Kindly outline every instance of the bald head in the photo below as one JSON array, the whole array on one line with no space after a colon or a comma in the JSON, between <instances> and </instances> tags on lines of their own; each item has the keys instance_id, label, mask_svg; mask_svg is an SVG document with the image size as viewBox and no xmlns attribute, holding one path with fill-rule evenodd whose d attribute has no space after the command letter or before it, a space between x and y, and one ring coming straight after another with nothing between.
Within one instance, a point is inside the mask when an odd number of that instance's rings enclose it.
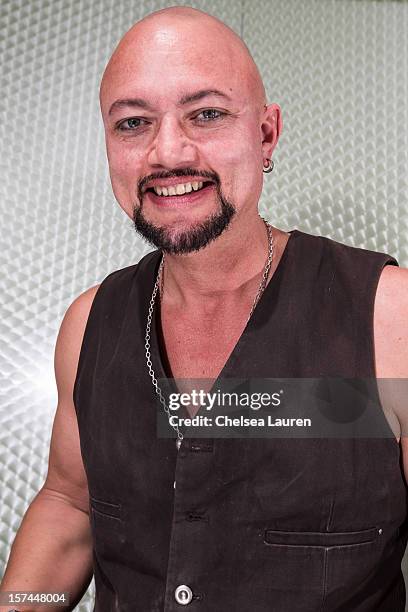
<instances>
[{"instance_id":1,"label":"bald head","mask_svg":"<svg viewBox=\"0 0 408 612\"><path fill-rule=\"evenodd\" d=\"M187 244L198 249L222 233L238 210L244 227L252 216L257 219L257 205L263 182L263 168L271 157L281 129L280 110L277 105L265 105L265 93L261 77L248 49L238 35L221 21L199 10L188 7L171 7L152 13L134 25L120 41L107 66L101 84L100 99L104 124L111 182L116 199L135 224L136 230L155 245L175 253ZM188 177L188 181L177 186L183 193L169 193L176 188L159 182L156 191L152 181L173 180Z\"/></svg>"},{"instance_id":2,"label":"bald head","mask_svg":"<svg viewBox=\"0 0 408 612\"><path fill-rule=\"evenodd\" d=\"M154 66L154 59L164 62L169 71L176 70L189 70L191 77L203 68L218 72L221 78L225 75L225 82L239 89L250 98L252 103L261 107L266 103L264 86L258 69L246 45L234 31L218 19L200 10L189 7L174 6L151 13L137 23L123 36L106 67L101 83L100 94L102 109L112 87L123 84L123 80L136 78L138 69L142 63ZM179 62L181 56L186 62ZM178 76L173 72L174 77Z\"/></svg>"}]
</instances>

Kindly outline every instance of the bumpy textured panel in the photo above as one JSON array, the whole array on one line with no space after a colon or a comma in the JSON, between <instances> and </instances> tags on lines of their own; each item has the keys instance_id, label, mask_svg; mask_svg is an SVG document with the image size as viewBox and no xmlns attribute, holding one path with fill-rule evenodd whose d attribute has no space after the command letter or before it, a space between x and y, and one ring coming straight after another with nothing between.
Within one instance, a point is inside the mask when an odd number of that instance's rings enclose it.
<instances>
[{"instance_id":1,"label":"bumpy textured panel","mask_svg":"<svg viewBox=\"0 0 408 612\"><path fill-rule=\"evenodd\" d=\"M285 228L297 226L304 230L327 235L352 245L391 252L405 266L408 262L408 107L407 103L408 65L408 4L399 2L295 0L247 0L244 24L244 38L249 44L266 82L269 101L277 102L282 108L284 128L274 156L276 165L273 173L267 177L260 209L274 222Z\"/></svg>"},{"instance_id":2,"label":"bumpy textured panel","mask_svg":"<svg viewBox=\"0 0 408 612\"><path fill-rule=\"evenodd\" d=\"M102 279L111 271L137 261L149 248L134 233L131 222L115 202L109 184L102 127L98 107L98 83L108 56L125 30L138 18L173 2L115 0L2 0L0 6L1 167L0 198L2 221L0 256L7 274L2 277L0 295L2 336L0 426L0 576L4 569L10 546L25 510L43 482L46 472L49 440L57 400L53 372L53 352L58 328L67 306L79 292ZM385 250L397 256L402 264L408 265L408 166L407 65L408 3L336 0L206 0L186 3L218 16L245 37L265 78L269 99L281 104L285 126L274 157L276 170L265 178L265 188L260 207L265 216L283 229L297 227L315 233L322 233L354 245ZM77 609L84 612L92 609L92 586Z\"/></svg>"}]
</instances>

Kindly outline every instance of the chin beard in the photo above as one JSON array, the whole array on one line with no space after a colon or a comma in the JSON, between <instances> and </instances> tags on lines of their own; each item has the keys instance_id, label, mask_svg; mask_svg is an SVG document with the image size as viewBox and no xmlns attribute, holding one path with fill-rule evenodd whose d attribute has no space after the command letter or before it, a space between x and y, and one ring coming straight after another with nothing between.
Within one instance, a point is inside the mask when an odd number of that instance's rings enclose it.
<instances>
[{"instance_id":1,"label":"chin beard","mask_svg":"<svg viewBox=\"0 0 408 612\"><path fill-rule=\"evenodd\" d=\"M147 220L143 214L142 210L142 206L134 206L133 213L133 219L135 230L150 244L170 254L185 254L202 249L219 236L228 226L236 211L234 206L219 194L220 208L219 212L214 213L203 221L194 225L190 228L174 235L164 227L157 226Z\"/></svg>"}]
</instances>

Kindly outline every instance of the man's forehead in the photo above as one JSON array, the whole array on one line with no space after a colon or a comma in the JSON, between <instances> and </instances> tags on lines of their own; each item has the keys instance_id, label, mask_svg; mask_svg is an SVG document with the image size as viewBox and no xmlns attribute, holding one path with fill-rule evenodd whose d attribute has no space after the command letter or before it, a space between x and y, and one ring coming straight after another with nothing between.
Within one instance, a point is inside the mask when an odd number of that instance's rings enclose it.
<instances>
[{"instance_id":1,"label":"man's forehead","mask_svg":"<svg viewBox=\"0 0 408 612\"><path fill-rule=\"evenodd\" d=\"M203 27L200 19L189 28L185 22L182 29L179 21L161 19L158 23L136 24L125 36L115 51L105 71L101 86L101 103L104 98L121 97L133 94L139 96L150 94L157 97L166 87L169 95L181 90L184 94L202 89L218 89L233 95L235 91L241 91L241 98L247 81L260 80L259 73L248 51L238 36L225 26L228 35L223 35L223 27L219 27L219 21L209 30Z\"/></svg>"},{"instance_id":2,"label":"man's forehead","mask_svg":"<svg viewBox=\"0 0 408 612\"><path fill-rule=\"evenodd\" d=\"M164 65L159 61L131 71L128 66L122 71L116 69L114 78L105 84L104 107L105 112L114 105L115 110L124 105L117 102L136 99L139 107L148 110L155 110L169 106L176 106L181 109L195 102L212 103L231 106L240 102L244 103L251 94L244 82L244 76L226 67L225 70L219 63L216 67L206 67L199 63L189 62L178 63L169 61Z\"/></svg>"}]
</instances>

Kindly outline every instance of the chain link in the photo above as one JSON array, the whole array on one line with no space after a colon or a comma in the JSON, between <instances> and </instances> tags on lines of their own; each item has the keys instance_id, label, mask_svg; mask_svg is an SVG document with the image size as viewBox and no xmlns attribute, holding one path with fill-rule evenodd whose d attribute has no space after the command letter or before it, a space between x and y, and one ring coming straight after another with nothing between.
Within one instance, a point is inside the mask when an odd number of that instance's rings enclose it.
<instances>
[{"instance_id":1,"label":"chain link","mask_svg":"<svg viewBox=\"0 0 408 612\"><path fill-rule=\"evenodd\" d=\"M163 282L163 272L165 257L163 253L149 305L146 327L145 338L145 349L147 369L152 381L153 386L161 404L169 419L170 417L170 411L156 378L152 363L150 349L150 338L151 326L154 309L155 300L161 281ZM263 219L267 229L268 237L268 257L263 272L262 278L249 315L246 323L248 323L253 313L266 286L274 253L274 240L271 226ZM177 433L177 438L176 445L179 450L183 439L183 435L178 426L173 424L169 421L169 423Z\"/></svg>"},{"instance_id":2,"label":"chain link","mask_svg":"<svg viewBox=\"0 0 408 612\"><path fill-rule=\"evenodd\" d=\"M267 229L268 235L268 255L266 263L264 268L262 277L261 282L256 295L250 312L248 317L247 322L248 323L264 290L266 286L272 262L274 250L274 242L272 230L272 226L270 225L263 219Z\"/></svg>"},{"instance_id":3,"label":"chain link","mask_svg":"<svg viewBox=\"0 0 408 612\"><path fill-rule=\"evenodd\" d=\"M152 365L150 349L150 333L155 301L159 285L159 280L161 276L164 263L164 256L163 254L158 272L157 277L150 301L148 312L145 337L145 342L146 362L149 374L151 378L153 386L159 398L159 400L169 419L170 416L170 410L167 405L166 401L160 388ZM178 440L182 441L183 435L177 425L174 425L169 422L175 431L176 431Z\"/></svg>"}]
</instances>

